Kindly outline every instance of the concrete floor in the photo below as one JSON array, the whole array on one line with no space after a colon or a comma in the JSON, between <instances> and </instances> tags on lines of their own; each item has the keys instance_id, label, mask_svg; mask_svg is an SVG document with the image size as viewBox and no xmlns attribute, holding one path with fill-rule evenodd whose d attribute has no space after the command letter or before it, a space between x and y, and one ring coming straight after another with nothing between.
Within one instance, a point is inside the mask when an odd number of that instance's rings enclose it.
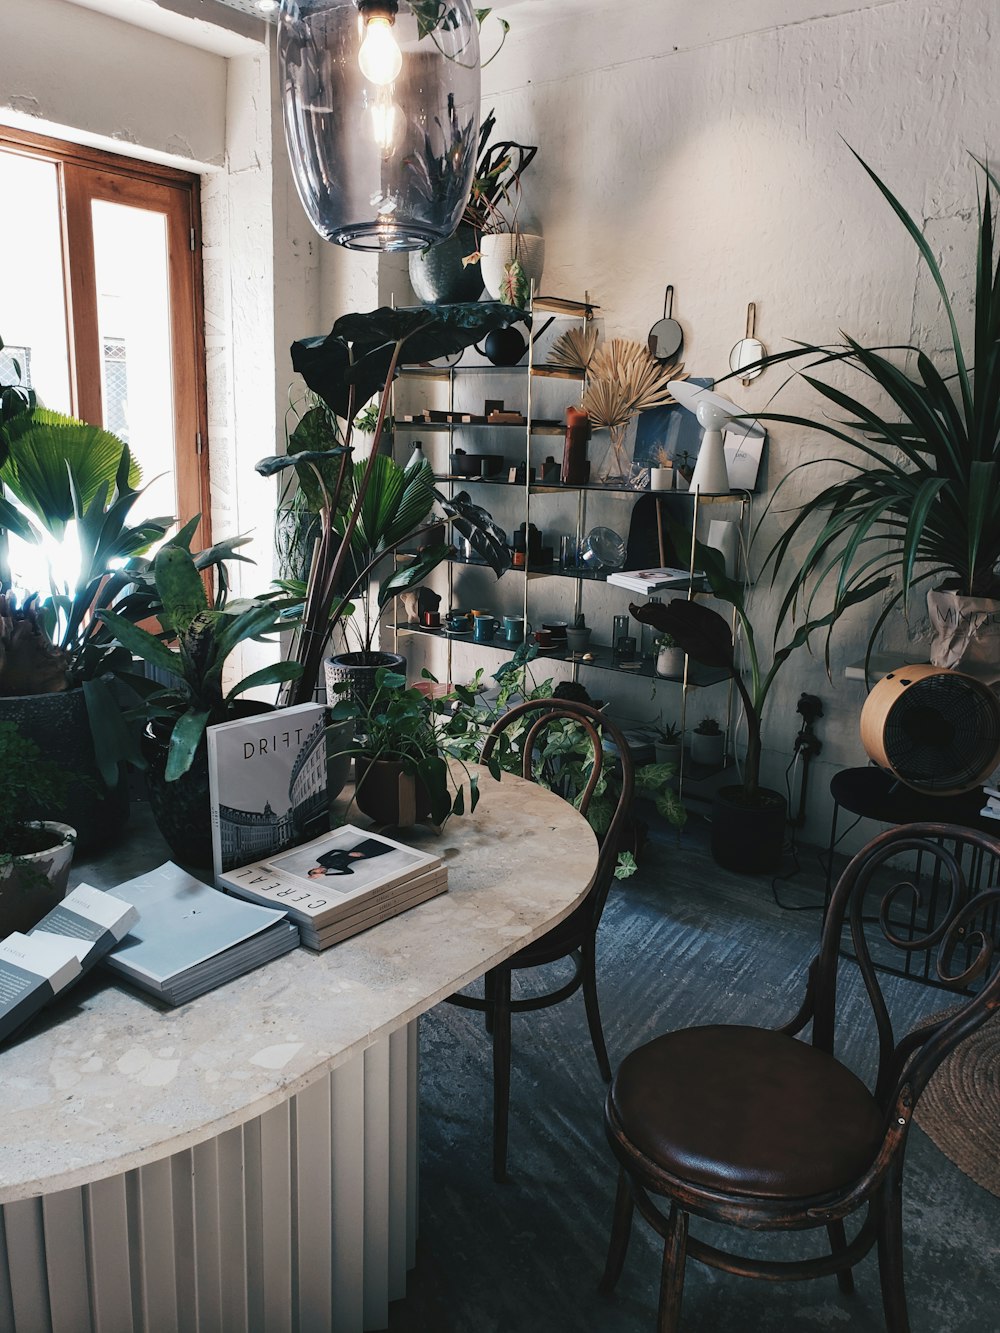
<instances>
[{"instance_id":1,"label":"concrete floor","mask_svg":"<svg viewBox=\"0 0 1000 1333\"><path fill-rule=\"evenodd\" d=\"M590 1046L580 995L549 1011L515 1017L509 1184L495 1185L490 1174L490 1056L480 1017L444 1004L422 1019L421 1240L406 1299L392 1306L391 1333L653 1333L661 1255L657 1236L637 1217L624 1272L613 1299L604 1300L595 1293L604 1260L616 1172L602 1129L603 1085ZM776 905L770 879L729 875L713 865L698 827L651 847L637 876L612 890L599 937L599 979L605 1031L613 1063L656 1033L700 1022L727 1021L778 1025L795 1013L819 928L822 877L816 852L802 851L802 873L775 886L785 907ZM961 1174L917 1127L910 1134L905 1179L906 1268L912 1333L995 1333L1000 1329L1000 1201ZM682 1333L785 1333L828 1329L875 1333L884 1330L876 1261L872 1254L855 1270L857 1293L844 1298L832 1280L780 1285L751 1282L688 1264ZM888 986L903 1023L943 1005L942 993L907 980ZM865 998L851 983L845 989L849 1062L860 1067L866 1047ZM786 1256L826 1234L762 1238L744 1248Z\"/></svg>"}]
</instances>

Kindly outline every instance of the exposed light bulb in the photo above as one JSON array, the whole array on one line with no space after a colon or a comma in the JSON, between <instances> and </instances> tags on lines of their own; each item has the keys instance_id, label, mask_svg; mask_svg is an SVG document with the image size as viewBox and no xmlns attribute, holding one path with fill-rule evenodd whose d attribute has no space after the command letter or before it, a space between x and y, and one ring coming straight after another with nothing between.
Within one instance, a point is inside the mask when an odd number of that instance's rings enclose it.
<instances>
[{"instance_id":1,"label":"exposed light bulb","mask_svg":"<svg viewBox=\"0 0 1000 1333\"><path fill-rule=\"evenodd\" d=\"M402 66L402 55L392 31L392 16L385 12L377 12L365 17L366 31L359 53L359 66L366 79L371 83L382 86L392 83L400 73Z\"/></svg>"},{"instance_id":2,"label":"exposed light bulb","mask_svg":"<svg viewBox=\"0 0 1000 1333\"><path fill-rule=\"evenodd\" d=\"M384 156L389 156L396 147L401 119L399 109L393 101L389 89L381 89L370 106L374 141Z\"/></svg>"}]
</instances>

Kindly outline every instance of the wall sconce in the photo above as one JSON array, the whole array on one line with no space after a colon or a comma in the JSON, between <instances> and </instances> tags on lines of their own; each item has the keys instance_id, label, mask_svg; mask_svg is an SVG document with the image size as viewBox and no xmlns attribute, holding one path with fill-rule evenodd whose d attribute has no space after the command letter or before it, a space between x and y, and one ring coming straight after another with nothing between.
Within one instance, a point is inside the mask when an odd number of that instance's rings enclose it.
<instances>
[{"instance_id":1,"label":"wall sconce","mask_svg":"<svg viewBox=\"0 0 1000 1333\"><path fill-rule=\"evenodd\" d=\"M417 249L452 236L471 192L478 142L480 94L479 33L471 0L281 0L278 28L278 52L286 142L300 199L315 229L328 240L355 249L397 251Z\"/></svg>"}]
</instances>

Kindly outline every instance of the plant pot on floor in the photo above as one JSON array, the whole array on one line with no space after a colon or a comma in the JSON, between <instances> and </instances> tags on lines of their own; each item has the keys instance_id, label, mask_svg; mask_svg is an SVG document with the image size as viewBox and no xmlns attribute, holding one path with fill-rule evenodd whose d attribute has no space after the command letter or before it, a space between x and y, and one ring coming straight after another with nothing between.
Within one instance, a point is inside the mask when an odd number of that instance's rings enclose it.
<instances>
[{"instance_id":1,"label":"plant pot on floor","mask_svg":"<svg viewBox=\"0 0 1000 1333\"><path fill-rule=\"evenodd\" d=\"M46 844L38 850L18 853L9 864L0 866L0 940L15 931L26 932L38 923L65 895L77 835L73 828L59 821L38 821L28 827L38 831L40 841Z\"/></svg>"},{"instance_id":2,"label":"plant pot on floor","mask_svg":"<svg viewBox=\"0 0 1000 1333\"><path fill-rule=\"evenodd\" d=\"M714 733L701 733L693 731L690 738L690 748L691 758L694 763L713 768L722 768L725 755L725 737L722 732Z\"/></svg>"},{"instance_id":3,"label":"plant pot on floor","mask_svg":"<svg viewBox=\"0 0 1000 1333\"><path fill-rule=\"evenodd\" d=\"M0 697L0 720L15 724L20 734L37 745L45 757L57 762L64 771L74 776L64 801L57 809L38 811L78 830L78 845L82 851L102 849L118 837L128 820L129 804L127 781L123 771L115 788L105 786L97 767L92 734L83 688L54 693Z\"/></svg>"},{"instance_id":4,"label":"plant pot on floor","mask_svg":"<svg viewBox=\"0 0 1000 1333\"><path fill-rule=\"evenodd\" d=\"M715 792L712 807L711 849L715 862L724 868L742 873L764 873L780 869L784 844L787 813L786 799L781 793L760 787L757 801L751 804L746 803L742 787L724 787Z\"/></svg>"},{"instance_id":5,"label":"plant pot on floor","mask_svg":"<svg viewBox=\"0 0 1000 1333\"><path fill-rule=\"evenodd\" d=\"M364 756L358 756L355 762L356 776L356 802L359 808L379 825L405 828L428 818L431 811L430 797L424 786L405 772L401 762L388 760L372 760Z\"/></svg>"},{"instance_id":6,"label":"plant pot on floor","mask_svg":"<svg viewBox=\"0 0 1000 1333\"><path fill-rule=\"evenodd\" d=\"M376 675L379 668L385 667L406 676L406 658L399 654L377 651L357 651L332 655L325 660L325 672L327 700L331 706L342 700L355 703L362 714L367 711L368 704L376 690Z\"/></svg>"}]
</instances>

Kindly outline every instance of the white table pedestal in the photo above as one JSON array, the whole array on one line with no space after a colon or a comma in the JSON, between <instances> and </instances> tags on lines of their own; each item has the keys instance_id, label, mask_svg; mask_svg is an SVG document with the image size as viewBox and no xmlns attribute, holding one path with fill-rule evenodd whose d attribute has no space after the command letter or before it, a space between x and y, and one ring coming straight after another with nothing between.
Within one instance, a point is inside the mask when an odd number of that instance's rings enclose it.
<instances>
[{"instance_id":1,"label":"white table pedestal","mask_svg":"<svg viewBox=\"0 0 1000 1333\"><path fill-rule=\"evenodd\" d=\"M50 1333L324 1333L384 1329L388 1323L388 1302L405 1296L406 1272L414 1265L417 1222L417 1026L416 1019L266 1113L189 1150L89 1185L3 1205L0 1244L0 1329Z\"/></svg>"}]
</instances>

